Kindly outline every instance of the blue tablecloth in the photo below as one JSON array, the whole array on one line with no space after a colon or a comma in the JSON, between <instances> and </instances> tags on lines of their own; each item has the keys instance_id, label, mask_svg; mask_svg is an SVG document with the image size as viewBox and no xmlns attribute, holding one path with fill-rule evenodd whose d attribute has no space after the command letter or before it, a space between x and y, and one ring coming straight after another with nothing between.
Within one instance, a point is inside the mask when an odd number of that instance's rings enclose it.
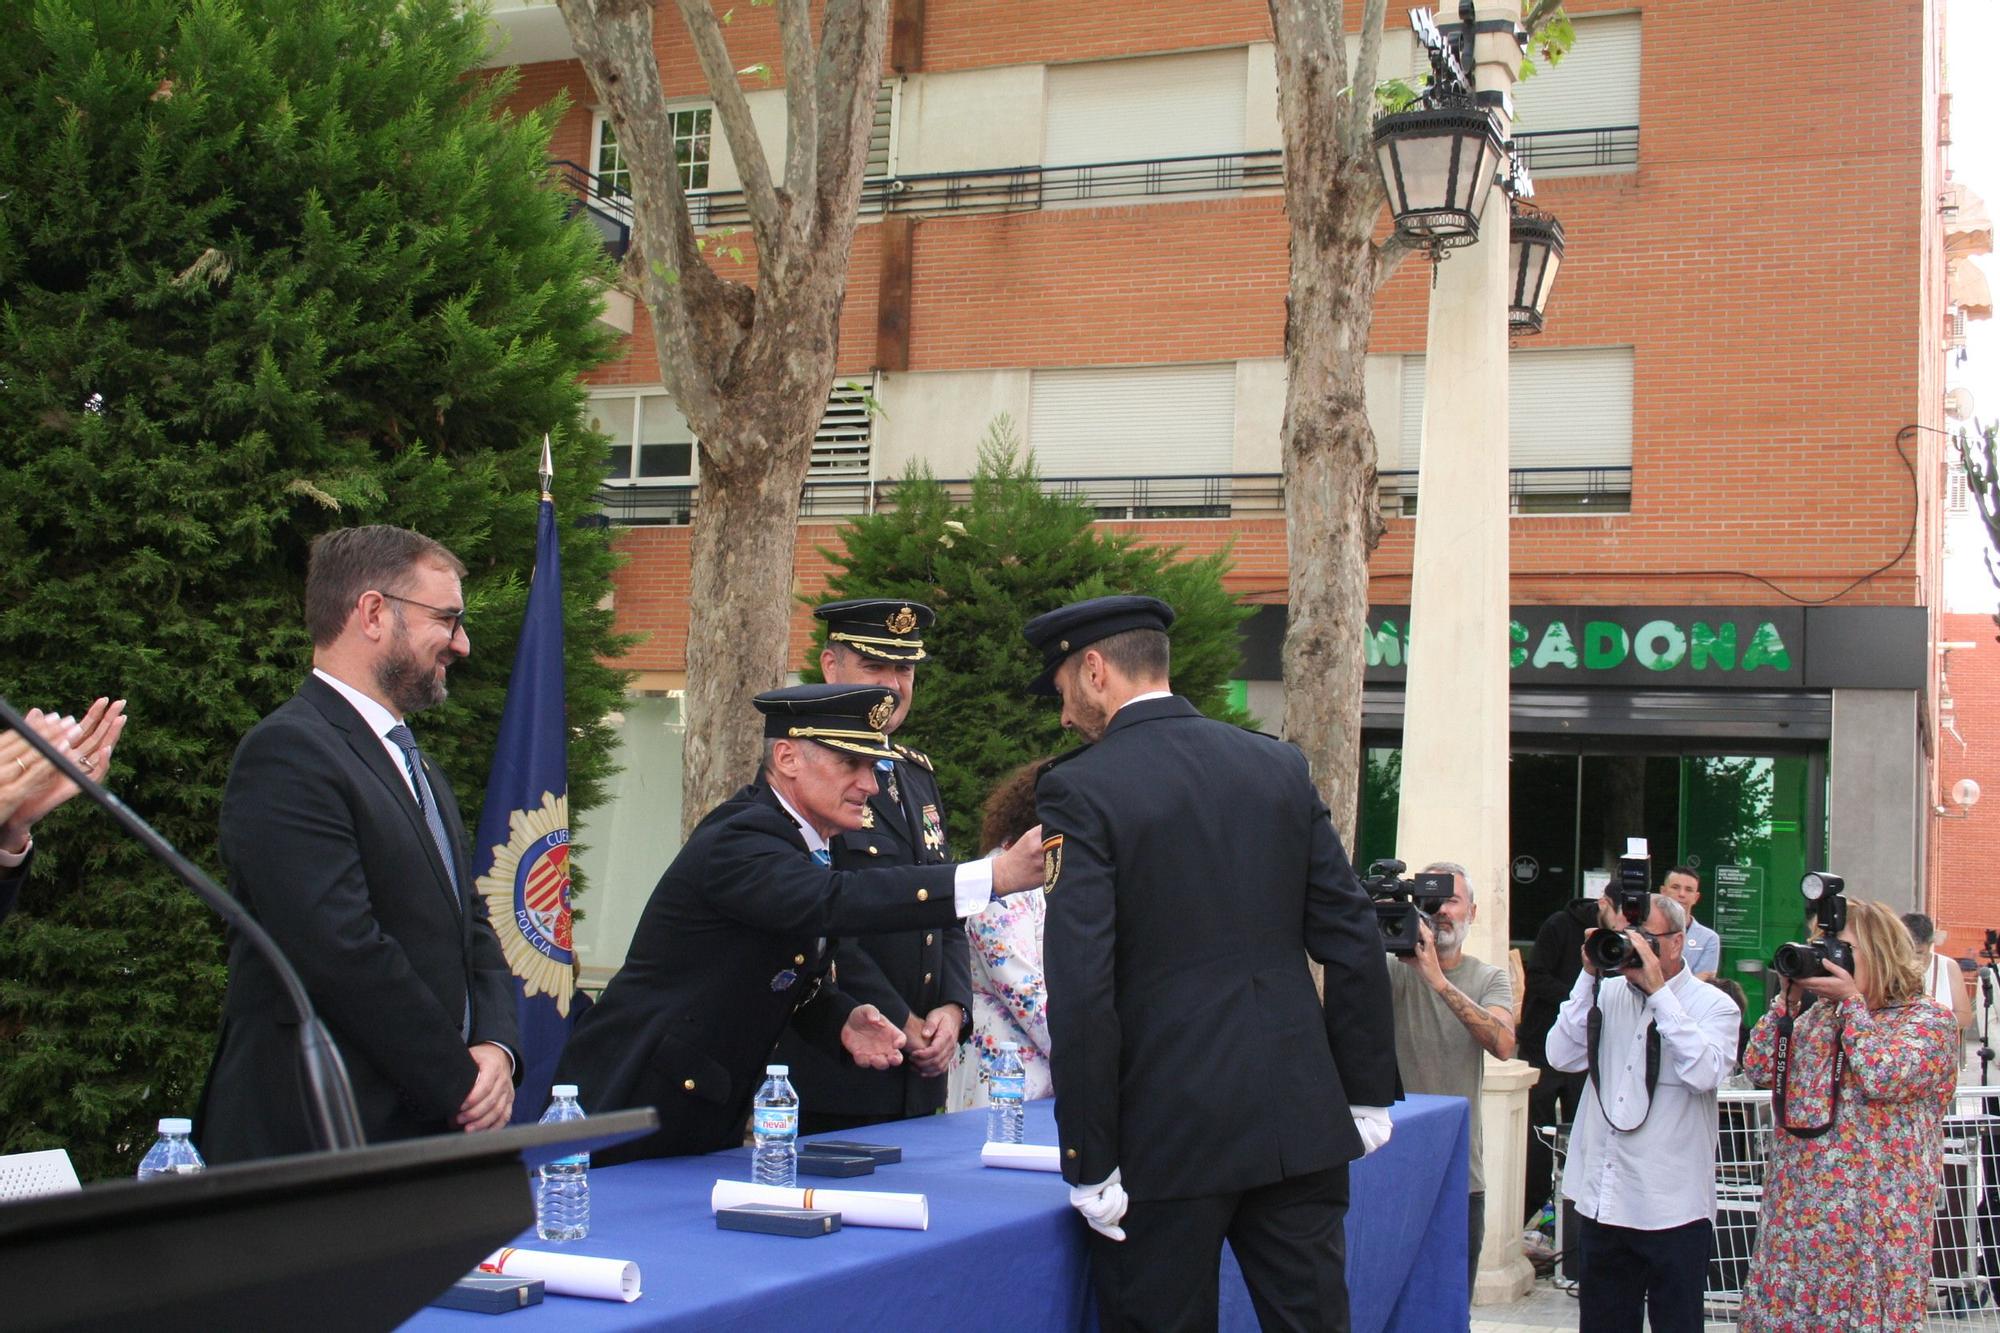
<instances>
[{"instance_id":1,"label":"blue tablecloth","mask_svg":"<svg viewBox=\"0 0 2000 1333\"><path fill-rule=\"evenodd\" d=\"M1066 1188L1059 1175L983 1168L983 1111L878 1126L840 1136L901 1145L904 1160L860 1179L815 1181L827 1187L925 1193L930 1199L930 1229L920 1232L855 1227L809 1240L720 1231L709 1212L709 1192L717 1177L749 1178L747 1151L636 1163L592 1172L592 1229L589 1239L557 1248L525 1234L517 1244L637 1261L645 1294L632 1304L550 1296L541 1307L507 1315L499 1333L810 1328L1090 1329L1095 1325L1082 1223L1067 1205ZM1397 1131L1387 1147L1354 1167L1348 1225L1348 1270L1356 1333L1427 1333L1468 1327L1464 1258L1468 1116L1463 1100L1416 1096L1392 1109ZM495 1333L491 1316L432 1309L404 1326L429 1333ZM1255 1328L1254 1315L1232 1260L1225 1259L1223 1328ZM1051 1103L1028 1106L1028 1142L1056 1142Z\"/></svg>"}]
</instances>

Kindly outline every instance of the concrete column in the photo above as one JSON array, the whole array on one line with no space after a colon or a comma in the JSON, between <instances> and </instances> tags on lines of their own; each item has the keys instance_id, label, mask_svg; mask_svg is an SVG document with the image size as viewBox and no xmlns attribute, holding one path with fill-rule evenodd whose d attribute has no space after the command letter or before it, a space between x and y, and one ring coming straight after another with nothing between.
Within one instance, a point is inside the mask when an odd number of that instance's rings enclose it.
<instances>
[{"instance_id":1,"label":"concrete column","mask_svg":"<svg viewBox=\"0 0 2000 1333\"><path fill-rule=\"evenodd\" d=\"M1837 688L1833 692L1833 718L1829 762L1829 870L1846 877L1851 895L1881 901L1899 913L1921 910L1922 829L1929 815L1929 780L1921 748L1917 693L1913 690ZM1797 886L1776 885L1770 891L1781 894L1793 892Z\"/></svg>"},{"instance_id":2,"label":"concrete column","mask_svg":"<svg viewBox=\"0 0 2000 1333\"><path fill-rule=\"evenodd\" d=\"M1505 968L1509 943L1509 571L1508 198L1496 182L1482 214L1479 241L1452 252L1437 270L1429 311L1423 438L1411 602L1397 853L1413 870L1432 860L1459 861L1470 870L1480 897L1466 951ZM1523 1061L1487 1061L1482 1101L1487 1227L1473 1298L1482 1304L1515 1300L1532 1286L1533 1272L1519 1247L1528 1090L1538 1073ZM1474 78L1480 91L1509 91L1516 79L1521 52L1510 31L1520 14L1519 0L1494 0L1479 7L1476 19L1509 25L1476 38ZM1510 127L1500 110L1502 138Z\"/></svg>"}]
</instances>

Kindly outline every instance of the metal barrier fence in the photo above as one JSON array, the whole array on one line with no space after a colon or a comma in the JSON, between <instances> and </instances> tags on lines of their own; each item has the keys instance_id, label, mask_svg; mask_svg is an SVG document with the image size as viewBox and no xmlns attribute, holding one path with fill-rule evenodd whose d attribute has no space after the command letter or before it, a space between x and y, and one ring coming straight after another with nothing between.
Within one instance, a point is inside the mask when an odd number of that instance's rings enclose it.
<instances>
[{"instance_id":1,"label":"metal barrier fence","mask_svg":"<svg viewBox=\"0 0 2000 1333\"><path fill-rule=\"evenodd\" d=\"M1926 1330L2000 1333L2000 1113L2000 1087L1960 1086L1954 1112L1946 1118L1944 1158L1937 1189L1932 1229L1930 1294ZM1717 1205L1715 1240L1705 1288L1705 1311L1709 1330L1734 1329L1751 1258L1755 1251L1774 1126L1769 1091L1727 1088L1720 1093L1716 1169ZM1558 1132L1555 1142L1558 1163L1557 1198L1566 1137ZM1574 1241L1558 1229L1557 1249Z\"/></svg>"}]
</instances>

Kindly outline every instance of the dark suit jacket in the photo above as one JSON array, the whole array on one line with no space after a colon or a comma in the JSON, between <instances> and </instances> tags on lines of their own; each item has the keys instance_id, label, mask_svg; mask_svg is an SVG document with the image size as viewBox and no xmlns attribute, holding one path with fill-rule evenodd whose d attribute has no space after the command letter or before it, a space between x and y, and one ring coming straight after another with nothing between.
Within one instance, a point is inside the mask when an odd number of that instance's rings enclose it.
<instances>
[{"instance_id":1,"label":"dark suit jacket","mask_svg":"<svg viewBox=\"0 0 2000 1333\"><path fill-rule=\"evenodd\" d=\"M838 1030L856 1004L824 982L834 933L942 928L956 919L951 866L907 867L851 872L815 865L795 823L766 786L747 786L706 816L658 883L636 929L623 966L595 1005L577 1022L558 1067L556 1082L575 1083L588 1113L656 1105L663 1128L648 1138L593 1155L600 1163L700 1153L736 1146L766 1062L788 1021L828 1049L839 1049Z\"/></svg>"},{"instance_id":2,"label":"dark suit jacket","mask_svg":"<svg viewBox=\"0 0 2000 1333\"><path fill-rule=\"evenodd\" d=\"M1374 916L1295 746L1202 717L1186 699L1174 697L1131 704L1117 712L1100 742L1045 770L1036 789L1045 838L1063 840L1045 859L1058 870L1047 886L1045 952L1056 1110L1066 1180L1095 1185L1116 1170L1135 1201L1242 1191L1337 1165L1362 1154L1348 1106L1389 1104L1398 1094L1390 988ZM1325 1003L1316 997L1306 955L1325 964Z\"/></svg>"},{"instance_id":3,"label":"dark suit jacket","mask_svg":"<svg viewBox=\"0 0 2000 1333\"><path fill-rule=\"evenodd\" d=\"M498 1042L519 1056L514 1000L506 961L470 883L470 854L455 797L442 771L426 763L427 777L457 851L460 884L452 884L404 776L360 714L324 681L309 675L297 694L252 729L236 751L223 800L219 840L231 887L293 963L346 1062L366 1137L372 1142L446 1132L478 1074L460 1029L466 998L471 998L471 1043ZM198 1117L196 1139L211 1164L308 1151L314 1148L301 1096L295 1021L276 975L245 940L232 934L222 1028Z\"/></svg>"},{"instance_id":4,"label":"dark suit jacket","mask_svg":"<svg viewBox=\"0 0 2000 1333\"><path fill-rule=\"evenodd\" d=\"M913 1013L921 1017L947 1002L960 1005L964 1018L959 1038L968 1038L971 1003L969 950L962 920L929 930L864 935L841 940L834 952L834 974L840 991L858 1003L873 1003L892 1023L903 1026ZM793 1031L781 1038L776 1058L790 1066L790 1076L806 1112L889 1120L930 1114L943 1107L950 1079L922 1076L910 1062L888 1070L871 1070L830 1054ZM927 758L897 745L902 758L894 762L897 800L885 779L870 803L872 826L837 835L831 842L835 867L856 870L893 866L948 864L951 858L941 797Z\"/></svg>"}]
</instances>

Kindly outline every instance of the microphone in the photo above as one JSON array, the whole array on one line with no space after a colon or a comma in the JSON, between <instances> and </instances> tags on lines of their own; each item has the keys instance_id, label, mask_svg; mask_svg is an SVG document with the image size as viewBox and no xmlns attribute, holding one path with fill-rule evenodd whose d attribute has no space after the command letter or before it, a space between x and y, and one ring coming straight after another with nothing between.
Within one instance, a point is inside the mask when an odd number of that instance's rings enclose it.
<instances>
[{"instance_id":1,"label":"microphone","mask_svg":"<svg viewBox=\"0 0 2000 1333\"><path fill-rule=\"evenodd\" d=\"M150 852L233 929L241 933L272 967L286 992L298 1022L305 1095L315 1141L325 1150L360 1148L365 1142L350 1082L342 1057L313 1009L302 982L278 946L239 901L219 887L160 834L26 722L4 697L0 697L0 728L12 729Z\"/></svg>"}]
</instances>

